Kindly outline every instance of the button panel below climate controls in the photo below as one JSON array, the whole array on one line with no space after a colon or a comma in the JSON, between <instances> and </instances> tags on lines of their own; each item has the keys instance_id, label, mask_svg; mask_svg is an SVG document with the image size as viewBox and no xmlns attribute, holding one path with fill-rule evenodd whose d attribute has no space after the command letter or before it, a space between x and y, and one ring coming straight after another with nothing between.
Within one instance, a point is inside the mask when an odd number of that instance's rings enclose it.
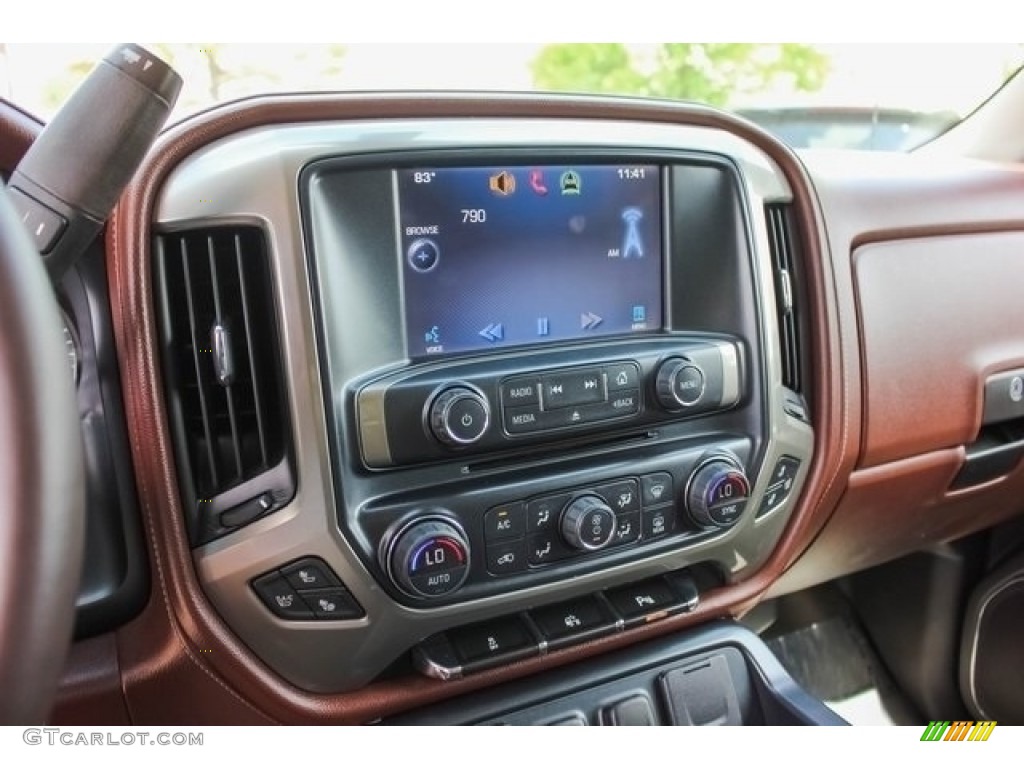
<instances>
[{"instance_id":1,"label":"button panel below climate controls","mask_svg":"<svg viewBox=\"0 0 1024 768\"><path fill-rule=\"evenodd\" d=\"M449 630L431 637L413 649L413 659L420 671L429 676L442 679L451 679L527 657L542 654L639 625L655 622L676 614L693 610L698 605L699 595L695 581L687 571L677 571L606 591L532 609L526 613L504 616L480 623Z\"/></svg>"}]
</instances>

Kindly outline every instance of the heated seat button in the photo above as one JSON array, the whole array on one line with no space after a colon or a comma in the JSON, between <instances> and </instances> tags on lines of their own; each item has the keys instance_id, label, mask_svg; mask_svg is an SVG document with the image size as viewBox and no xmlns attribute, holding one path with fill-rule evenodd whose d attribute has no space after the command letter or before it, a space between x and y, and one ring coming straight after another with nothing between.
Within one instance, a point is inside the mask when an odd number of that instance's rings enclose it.
<instances>
[{"instance_id":1,"label":"heated seat button","mask_svg":"<svg viewBox=\"0 0 1024 768\"><path fill-rule=\"evenodd\" d=\"M529 613L552 648L615 631L615 620L601 603L591 595L558 604L537 609Z\"/></svg>"},{"instance_id":2,"label":"heated seat button","mask_svg":"<svg viewBox=\"0 0 1024 768\"><path fill-rule=\"evenodd\" d=\"M466 664L527 656L538 651L536 643L522 620L517 616L510 616L450 631L448 635L460 659Z\"/></svg>"},{"instance_id":3,"label":"heated seat button","mask_svg":"<svg viewBox=\"0 0 1024 768\"><path fill-rule=\"evenodd\" d=\"M485 538L490 542L521 537L525 531L525 512L523 504L518 502L500 505L489 510L484 517L484 530Z\"/></svg>"},{"instance_id":4,"label":"heated seat button","mask_svg":"<svg viewBox=\"0 0 1024 768\"><path fill-rule=\"evenodd\" d=\"M785 502L793 488L800 465L800 460L784 455L776 464L772 474L769 486L758 510L758 516L762 515L779 507Z\"/></svg>"},{"instance_id":5,"label":"heated seat button","mask_svg":"<svg viewBox=\"0 0 1024 768\"><path fill-rule=\"evenodd\" d=\"M789 483L785 489L788 493L792 486L792 482L795 478L801 463L798 459L788 456L784 456L779 459L774 469L770 484L771 485L778 483Z\"/></svg>"},{"instance_id":6,"label":"heated seat button","mask_svg":"<svg viewBox=\"0 0 1024 768\"><path fill-rule=\"evenodd\" d=\"M364 610L350 593L342 588L329 588L312 591L303 591L301 595L303 599L312 609L319 620L339 620L360 618L365 615Z\"/></svg>"},{"instance_id":7,"label":"heated seat button","mask_svg":"<svg viewBox=\"0 0 1024 768\"><path fill-rule=\"evenodd\" d=\"M324 562L316 558L306 558L282 568L281 572L293 588L297 590L318 589L329 587L338 587L342 584L335 575Z\"/></svg>"},{"instance_id":8,"label":"heated seat button","mask_svg":"<svg viewBox=\"0 0 1024 768\"><path fill-rule=\"evenodd\" d=\"M313 619L313 613L296 590L291 587L287 580L275 571L258 579L253 582L253 588L264 604L277 616L283 619L294 620Z\"/></svg>"}]
</instances>

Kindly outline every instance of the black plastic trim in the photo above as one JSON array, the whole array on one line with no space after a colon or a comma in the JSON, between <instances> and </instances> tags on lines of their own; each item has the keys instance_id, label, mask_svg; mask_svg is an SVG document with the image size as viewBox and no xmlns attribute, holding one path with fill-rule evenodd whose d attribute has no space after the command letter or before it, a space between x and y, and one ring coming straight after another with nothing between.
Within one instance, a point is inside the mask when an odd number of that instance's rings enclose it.
<instances>
[{"instance_id":1,"label":"black plastic trim","mask_svg":"<svg viewBox=\"0 0 1024 768\"><path fill-rule=\"evenodd\" d=\"M77 393L87 467L86 550L76 609L75 638L81 639L110 631L132 619L143 607L149 592L150 572L142 532L120 385L120 375L114 344L103 249L95 242L65 275L59 287L60 300L79 339L80 372Z\"/></svg>"},{"instance_id":2,"label":"black plastic trim","mask_svg":"<svg viewBox=\"0 0 1024 768\"><path fill-rule=\"evenodd\" d=\"M641 691L660 704L656 688L663 673L717 655L740 657L747 671L747 680L734 676L745 724L846 726L846 722L798 685L757 635L732 622L720 621L685 634L671 636L465 696L383 721L388 725L527 725L555 723L577 712L596 725L605 706ZM668 723L667 713L658 719Z\"/></svg>"}]
</instances>

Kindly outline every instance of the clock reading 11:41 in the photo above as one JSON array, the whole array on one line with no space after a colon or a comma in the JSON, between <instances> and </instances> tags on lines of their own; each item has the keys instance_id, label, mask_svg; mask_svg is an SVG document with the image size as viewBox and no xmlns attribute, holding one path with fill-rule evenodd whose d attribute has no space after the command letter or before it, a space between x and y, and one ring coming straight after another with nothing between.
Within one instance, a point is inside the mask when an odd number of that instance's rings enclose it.
<instances>
[{"instance_id":1,"label":"clock reading 11:41","mask_svg":"<svg viewBox=\"0 0 1024 768\"><path fill-rule=\"evenodd\" d=\"M624 167L617 169L618 177L622 180L644 180L646 169L642 167Z\"/></svg>"}]
</instances>

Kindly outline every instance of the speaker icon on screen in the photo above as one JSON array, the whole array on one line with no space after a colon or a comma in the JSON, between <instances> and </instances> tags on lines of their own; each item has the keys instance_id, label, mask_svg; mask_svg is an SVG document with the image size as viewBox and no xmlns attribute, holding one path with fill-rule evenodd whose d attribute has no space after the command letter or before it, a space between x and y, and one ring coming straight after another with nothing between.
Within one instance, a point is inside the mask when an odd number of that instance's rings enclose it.
<instances>
[{"instance_id":1,"label":"speaker icon on screen","mask_svg":"<svg viewBox=\"0 0 1024 768\"><path fill-rule=\"evenodd\" d=\"M499 196L508 196L514 194L516 187L516 179L514 175L507 171L503 170L490 176L489 181L489 189L495 194Z\"/></svg>"}]
</instances>

